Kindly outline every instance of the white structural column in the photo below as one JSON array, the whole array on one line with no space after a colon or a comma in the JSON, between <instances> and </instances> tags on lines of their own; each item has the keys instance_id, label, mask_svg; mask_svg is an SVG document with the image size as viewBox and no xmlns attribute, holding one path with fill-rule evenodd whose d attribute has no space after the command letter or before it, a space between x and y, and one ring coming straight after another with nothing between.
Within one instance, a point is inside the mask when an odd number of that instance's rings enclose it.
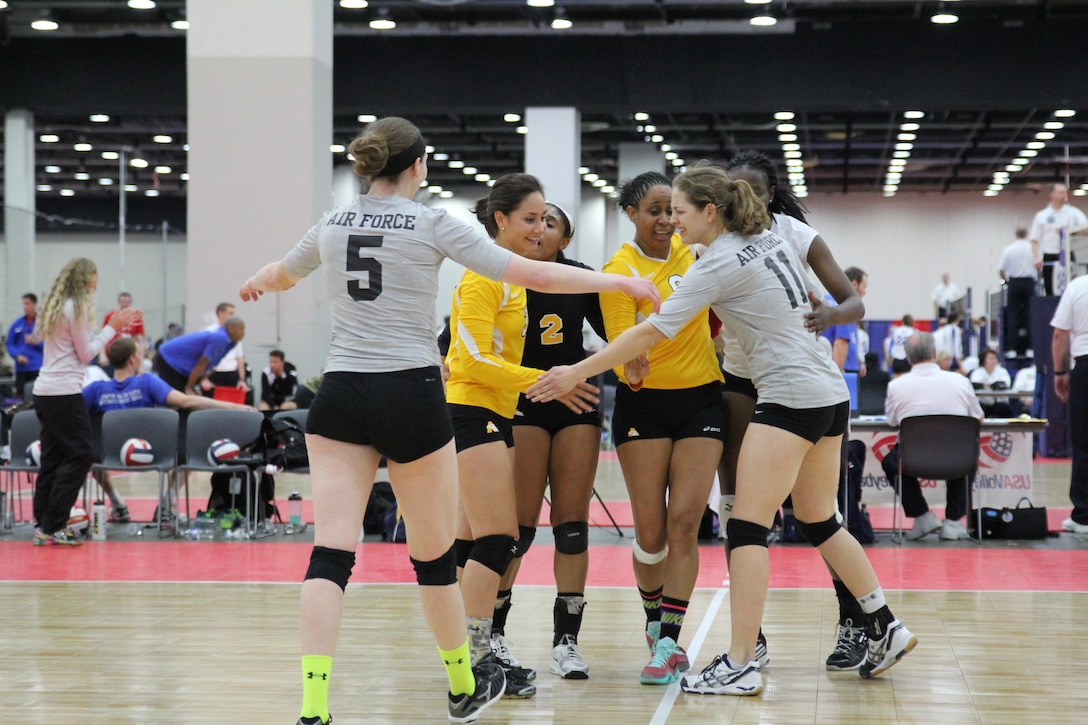
<instances>
[{"instance_id":1,"label":"white structural column","mask_svg":"<svg viewBox=\"0 0 1088 725\"><path fill-rule=\"evenodd\" d=\"M4 177L3 200L4 208L5 270L0 291L0 309L4 314L3 319L7 325L22 311L21 296L28 291L38 293L40 302L46 290L34 290L35 270L35 197L36 191L35 162L34 118L30 110L12 109L4 115Z\"/></svg>"},{"instance_id":2,"label":"white structural column","mask_svg":"<svg viewBox=\"0 0 1088 725\"><path fill-rule=\"evenodd\" d=\"M524 119L527 128L525 152L525 171L539 178L544 185L547 199L559 204L571 217L577 227L579 212L581 179L578 172L581 160L580 112L574 107L528 107ZM586 250L586 245L594 240L583 240L576 234L568 250L568 255L576 259Z\"/></svg>"},{"instance_id":3,"label":"white structural column","mask_svg":"<svg viewBox=\"0 0 1088 725\"><path fill-rule=\"evenodd\" d=\"M320 275L314 275L283 295L266 295L259 302L241 305L237 289L262 264L283 257L332 204L332 3L327 0L187 0L186 12L189 22L187 56L189 144L187 330L199 329L213 320L216 303L234 301L248 328L244 342L247 362L256 374L266 366L270 348L281 347L305 379L318 374L328 347L328 313Z\"/></svg>"}]
</instances>

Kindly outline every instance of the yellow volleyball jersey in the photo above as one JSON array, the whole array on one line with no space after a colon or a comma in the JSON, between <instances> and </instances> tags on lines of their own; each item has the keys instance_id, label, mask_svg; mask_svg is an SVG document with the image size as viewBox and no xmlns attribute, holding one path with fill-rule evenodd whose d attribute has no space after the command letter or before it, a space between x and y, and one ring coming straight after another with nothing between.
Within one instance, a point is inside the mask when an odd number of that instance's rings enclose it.
<instances>
[{"instance_id":1,"label":"yellow volleyball jersey","mask_svg":"<svg viewBox=\"0 0 1088 725\"><path fill-rule=\"evenodd\" d=\"M526 290L522 287L495 281L471 271L466 271L454 292L450 323L451 343L447 359L450 375L446 388L446 398L449 403L484 407L507 419L514 418L520 393L536 382L543 371L521 366L526 330Z\"/></svg>"},{"instance_id":2,"label":"yellow volleyball jersey","mask_svg":"<svg viewBox=\"0 0 1088 725\"><path fill-rule=\"evenodd\" d=\"M649 351L649 371L643 382L644 387L656 389L683 389L723 380L710 333L708 311L692 318L675 337L659 342ZM673 235L668 259L648 258L634 242L625 243L604 267L602 271L649 279L655 283L663 301L671 294L695 259L691 249L681 241L679 235ZM604 292L600 294L601 307L609 340L614 340L624 331L647 318L653 310L651 301L633 298L621 292ZM621 365L615 369L622 382L626 383Z\"/></svg>"}]
</instances>

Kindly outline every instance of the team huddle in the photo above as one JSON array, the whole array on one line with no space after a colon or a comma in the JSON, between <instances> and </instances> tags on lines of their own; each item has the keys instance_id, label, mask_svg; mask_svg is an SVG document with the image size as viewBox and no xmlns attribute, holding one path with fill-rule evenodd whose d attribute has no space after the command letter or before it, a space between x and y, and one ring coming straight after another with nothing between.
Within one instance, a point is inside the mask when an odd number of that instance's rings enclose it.
<instances>
[{"instance_id":1,"label":"team huddle","mask_svg":"<svg viewBox=\"0 0 1088 725\"><path fill-rule=\"evenodd\" d=\"M565 209L547 202L540 181L526 173L503 176L474 210L493 244L468 225L412 200L427 175L425 144L413 124L392 116L373 123L348 148L369 191L326 215L285 258L262 268L240 288L244 301L287 288L321 267L329 290L333 337L323 383L311 408L307 432L314 495L315 543L300 599L304 696L299 725L329 723L328 686L343 601L371 481L382 455L403 514L423 609L448 675L448 721L470 723L501 697L533 697L536 674L511 653L505 630L520 559L533 543L546 489L550 489L556 584L551 672L566 679L586 679L591 671L579 644L588 565L588 516L600 442L597 388L587 382L610 368L620 377L611 429L635 516L634 572L645 615L649 658L638 681L705 694L760 694L770 649L761 629L769 564L767 544L775 513L789 495L800 530L825 558L840 603L839 639L826 667L874 677L894 665L917 641L888 608L876 574L858 542L842 528L836 507L842 439L849 416L849 393L837 366L815 332L861 319L865 307L819 235L803 221L803 208L778 183L774 166L759 153L740 154L727 169L701 163L671 180L657 173L644 173L623 185L619 202L636 232L599 274L563 256L575 228ZM732 634L729 648L695 675L679 641L698 570L697 529L717 471L723 486L721 518L727 536ZM453 298L447 348L441 359L432 333L439 267L447 256L467 268ZM609 344L588 358L581 347L585 321ZM805 270L810 268L837 304L822 301ZM383 220L410 218L413 224L385 224ZM715 336L724 347L722 364L715 351Z\"/></svg>"}]
</instances>

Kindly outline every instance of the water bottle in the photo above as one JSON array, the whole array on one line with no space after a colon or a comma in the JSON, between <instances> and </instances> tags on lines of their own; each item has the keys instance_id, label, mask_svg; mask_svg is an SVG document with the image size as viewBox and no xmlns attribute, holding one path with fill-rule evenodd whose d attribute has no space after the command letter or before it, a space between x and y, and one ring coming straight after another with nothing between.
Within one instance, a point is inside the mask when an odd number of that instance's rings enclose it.
<instances>
[{"instance_id":1,"label":"water bottle","mask_svg":"<svg viewBox=\"0 0 1088 725\"><path fill-rule=\"evenodd\" d=\"M289 518L289 523L285 530L285 534L292 534L297 531L302 532L302 495L297 491L293 491L288 498Z\"/></svg>"},{"instance_id":2,"label":"water bottle","mask_svg":"<svg viewBox=\"0 0 1088 725\"><path fill-rule=\"evenodd\" d=\"M107 537L106 524L107 520L105 503L101 500L95 500L92 508L91 529L91 539L95 541L105 541Z\"/></svg>"}]
</instances>

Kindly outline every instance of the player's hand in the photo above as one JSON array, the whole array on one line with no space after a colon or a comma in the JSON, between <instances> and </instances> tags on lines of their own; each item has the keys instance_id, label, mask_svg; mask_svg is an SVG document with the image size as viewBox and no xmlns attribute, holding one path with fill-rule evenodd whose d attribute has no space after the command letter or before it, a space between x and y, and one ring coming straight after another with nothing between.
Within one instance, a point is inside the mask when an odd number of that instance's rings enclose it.
<instances>
[{"instance_id":1,"label":"player's hand","mask_svg":"<svg viewBox=\"0 0 1088 725\"><path fill-rule=\"evenodd\" d=\"M807 331L818 335L832 325L833 321L833 314L832 308L823 302L811 289L808 293L809 300L812 306L812 310L805 313L805 327Z\"/></svg>"},{"instance_id":2,"label":"player's hand","mask_svg":"<svg viewBox=\"0 0 1088 725\"><path fill-rule=\"evenodd\" d=\"M115 331L119 331L123 328L138 321L142 317L142 313L136 309L132 308L126 308L115 312L110 318L108 325L112 327Z\"/></svg>"},{"instance_id":3,"label":"player's hand","mask_svg":"<svg viewBox=\"0 0 1088 725\"><path fill-rule=\"evenodd\" d=\"M632 297L638 299L646 299L651 301L653 305L653 311L656 312L660 311L661 301L660 294L655 284L651 281L647 279L627 277L622 277L623 292Z\"/></svg>"},{"instance_id":4,"label":"player's hand","mask_svg":"<svg viewBox=\"0 0 1088 725\"><path fill-rule=\"evenodd\" d=\"M557 399L573 411L578 414L594 410L599 402L599 389L595 386L585 381L580 381L573 390Z\"/></svg>"},{"instance_id":5,"label":"player's hand","mask_svg":"<svg viewBox=\"0 0 1088 725\"><path fill-rule=\"evenodd\" d=\"M624 372L624 377L627 382L628 386L634 390L638 390L649 371L648 354L644 354L636 358L625 363L623 368Z\"/></svg>"},{"instance_id":6,"label":"player's hand","mask_svg":"<svg viewBox=\"0 0 1088 725\"><path fill-rule=\"evenodd\" d=\"M1069 374L1058 376L1054 376L1054 389L1057 396L1063 403L1067 403L1069 399L1070 391Z\"/></svg>"},{"instance_id":7,"label":"player's hand","mask_svg":"<svg viewBox=\"0 0 1088 725\"><path fill-rule=\"evenodd\" d=\"M544 402L559 399L571 392L578 384L584 382L576 373L573 366L556 366L544 373L539 380L527 389L525 395L531 402Z\"/></svg>"},{"instance_id":8,"label":"player's hand","mask_svg":"<svg viewBox=\"0 0 1088 725\"><path fill-rule=\"evenodd\" d=\"M261 290L255 289L253 277L251 277L243 284L239 291L240 296L243 301L256 301L265 293Z\"/></svg>"}]
</instances>

